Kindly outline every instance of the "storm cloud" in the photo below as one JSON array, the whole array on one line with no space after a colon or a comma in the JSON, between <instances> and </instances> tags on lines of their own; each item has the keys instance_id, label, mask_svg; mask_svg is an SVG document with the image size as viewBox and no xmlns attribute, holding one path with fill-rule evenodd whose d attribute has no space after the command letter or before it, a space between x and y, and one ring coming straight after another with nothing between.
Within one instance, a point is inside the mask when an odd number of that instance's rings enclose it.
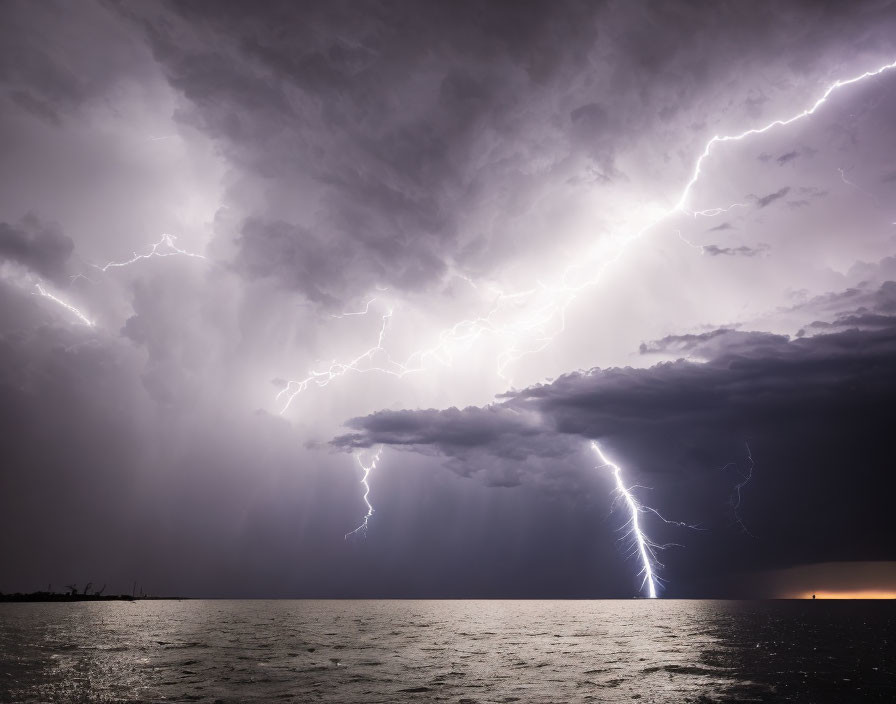
<instances>
[{"instance_id":1,"label":"storm cloud","mask_svg":"<svg viewBox=\"0 0 896 704\"><path fill-rule=\"evenodd\" d=\"M543 473L552 472L550 486L579 492L588 441L596 440L626 467L630 483L663 488L649 497L666 516L698 518L715 530L716 548L707 550L718 560L726 530L737 529L742 518L755 538L748 560L750 568L769 569L786 563L787 545L799 540L812 559L851 559L856 543L864 559L892 559L884 525L893 479L889 469L890 451L878 441L887 435L896 385L896 327L891 298L896 282L887 282L873 293L881 309L839 317L835 332L795 338L772 334L722 329L696 335L674 336L642 346L642 353L675 353L689 356L645 368L598 368L564 375L552 382L504 394L492 405L482 408L415 411L383 411L348 422L352 431L333 440L340 447L368 447L375 444L430 448L449 458L447 466L454 470L460 457L488 484L491 472L506 483L508 466L517 467L517 482L546 483ZM739 514L732 512L729 491L746 476L749 454L756 463L750 483L745 484ZM849 501L843 493L859 492L861 500ZM869 522L882 534L869 537ZM552 458L552 464L520 460Z\"/></svg>"},{"instance_id":2,"label":"storm cloud","mask_svg":"<svg viewBox=\"0 0 896 704\"><path fill-rule=\"evenodd\" d=\"M81 581L199 596L629 596L637 585L616 544L612 488L587 445L596 438L634 481L652 485L651 504L713 530L669 539L689 546L667 560L678 594L694 593L707 572L786 567L810 561L891 558L892 528L878 523L890 485L885 412L892 400L893 260L894 71L838 89L812 117L713 146L691 188L683 193L712 135L734 135L804 111L835 81L859 75L896 59L896 19L891 2L475 2L48 2L8 1L0 11L0 413L4 420L0 482L0 591ZM381 443L385 449L369 486L376 511L365 539L344 540L365 511L358 462ZM748 446L756 465L740 511L755 540L740 531L728 500L747 463ZM843 488L844 465L857 480Z\"/></svg>"},{"instance_id":3,"label":"storm cloud","mask_svg":"<svg viewBox=\"0 0 896 704\"><path fill-rule=\"evenodd\" d=\"M557 452L542 436L574 436L584 440L606 438L644 439L651 447L660 447L667 438L701 439L696 445L707 447L719 439L777 429L787 437L787 423L801 425L816 417L836 422L854 417L872 425L894 390L896 375L890 373L896 353L896 316L870 312L843 316L830 326L849 328L838 332L793 338L767 333L722 329L694 335L673 336L642 345L641 353L686 353L689 358L642 368L599 368L563 375L555 381L502 395L495 405L482 408L416 411L383 411L348 422L357 431L333 440L339 446L366 447L376 444L433 446L449 456L480 446L503 458L516 458L522 453L539 453L538 446L545 447L548 455ZM890 311L896 282L887 282L876 292L884 310Z\"/></svg>"}]
</instances>

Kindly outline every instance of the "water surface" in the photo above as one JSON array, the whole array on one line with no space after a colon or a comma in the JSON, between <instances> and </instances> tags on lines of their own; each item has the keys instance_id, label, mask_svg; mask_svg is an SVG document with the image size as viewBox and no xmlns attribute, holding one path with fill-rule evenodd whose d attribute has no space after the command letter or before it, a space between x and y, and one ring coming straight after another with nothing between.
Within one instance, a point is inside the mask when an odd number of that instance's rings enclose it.
<instances>
[{"instance_id":1,"label":"water surface","mask_svg":"<svg viewBox=\"0 0 896 704\"><path fill-rule=\"evenodd\" d=\"M342 704L388 702L633 702L831 702L896 701L896 602L754 602L634 600L612 601L167 601L29 604L0 604L0 702L338 702Z\"/></svg>"}]
</instances>

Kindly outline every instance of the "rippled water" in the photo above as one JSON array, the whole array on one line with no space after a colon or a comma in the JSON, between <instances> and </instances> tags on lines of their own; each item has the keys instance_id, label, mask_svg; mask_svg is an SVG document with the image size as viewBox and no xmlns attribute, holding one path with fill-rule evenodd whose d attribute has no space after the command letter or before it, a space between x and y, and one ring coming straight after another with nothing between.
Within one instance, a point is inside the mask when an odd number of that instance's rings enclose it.
<instances>
[{"instance_id":1,"label":"rippled water","mask_svg":"<svg viewBox=\"0 0 896 704\"><path fill-rule=\"evenodd\" d=\"M896 607L894 603L655 601L205 601L113 603L0 604L0 699L5 702L197 701L206 702L466 702L663 702L764 701L825 702L896 701Z\"/></svg>"}]
</instances>

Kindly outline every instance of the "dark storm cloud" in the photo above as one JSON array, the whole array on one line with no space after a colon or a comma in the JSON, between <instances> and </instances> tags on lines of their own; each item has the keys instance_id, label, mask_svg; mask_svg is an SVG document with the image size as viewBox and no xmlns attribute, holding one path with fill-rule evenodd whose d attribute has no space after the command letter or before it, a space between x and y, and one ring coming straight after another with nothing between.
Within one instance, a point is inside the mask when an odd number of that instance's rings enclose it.
<instances>
[{"instance_id":1,"label":"dark storm cloud","mask_svg":"<svg viewBox=\"0 0 896 704\"><path fill-rule=\"evenodd\" d=\"M3 93L15 107L57 127L61 126L65 117L92 99L105 95L113 85L130 71L140 71L134 60L133 41L115 17L98 4L88 2L80 4L76 13L66 13L54 3L34 3L12 0L3 4L0 17L0 83L5 89ZM65 16L65 31L54 33L60 14Z\"/></svg>"},{"instance_id":2,"label":"dark storm cloud","mask_svg":"<svg viewBox=\"0 0 896 704\"><path fill-rule=\"evenodd\" d=\"M42 277L58 284L63 283L66 278L66 266L74 248L72 240L62 233L60 226L54 223L45 223L32 214L24 218L17 226L0 221L0 260L5 259L16 262Z\"/></svg>"},{"instance_id":3,"label":"dark storm cloud","mask_svg":"<svg viewBox=\"0 0 896 704\"><path fill-rule=\"evenodd\" d=\"M311 300L333 302L330 291L338 291L345 283L350 255L341 259L337 245L322 241L306 228L281 221L269 222L251 219L245 222L239 242L240 251L239 264L241 270L251 277L274 277L288 286L303 290Z\"/></svg>"},{"instance_id":4,"label":"dark storm cloud","mask_svg":"<svg viewBox=\"0 0 896 704\"><path fill-rule=\"evenodd\" d=\"M829 324L833 321L846 317L880 313L888 316L896 311L896 291L892 282L896 276L896 257L886 257L877 263L858 262L848 271L848 276L858 283L844 290L815 296L794 306L781 309L784 313L798 313L802 318Z\"/></svg>"},{"instance_id":5,"label":"dark storm cloud","mask_svg":"<svg viewBox=\"0 0 896 704\"><path fill-rule=\"evenodd\" d=\"M281 287L328 308L379 285L417 294L457 269L508 287L514 268L564 251L569 230L601 238L602 197L629 182L639 204L673 193L707 136L794 106L828 81L893 53L893 13L878 3L323 2L103 2L3 2L0 12L0 112L7 151L0 249L4 264L65 285L74 243L89 261L126 258L169 230L215 263L172 257L109 272L95 284L80 280L59 296L96 316L97 327L79 326L62 304L35 295L15 279L0 281L0 518L1 590L43 587L48 579L105 579L124 587L142 573L172 593L252 596L381 595L588 595L614 578L631 589L609 530L594 530L595 505L610 505L585 442L599 436L634 476L653 475L662 506L683 517L707 505L700 490L677 492L663 484L742 460L746 438L757 460L756 478L745 493L744 513L757 535L799 539L801 556L877 550L892 530L881 524L890 466L876 454L890 433L888 312L871 285L806 306L804 320L833 321L827 335L795 341L769 334L724 330L645 343L648 353L696 358L645 369L596 369L508 395L489 408L381 412L354 420L340 448L383 442L419 453L388 452L374 489L378 521L361 550L341 539L364 511L355 464L340 454L307 453L304 441L339 419L401 398L481 399L482 391L460 371L440 369L424 382L355 374L309 392L307 407L288 420L256 409L273 405L267 380L356 349L364 331L348 325L336 336ZM870 487L819 531L776 524L797 504L802 518L824 516L846 495L837 469ZM587 356L602 354L599 337L585 327L583 340ZM583 221L569 228L557 220L584 201ZM666 291L682 273L671 269L648 287ZM451 300L432 318L469 315ZM718 472L723 504L737 472ZM29 209L66 227L19 220ZM787 275L771 269L760 285L773 290ZM749 184L737 192L767 193L782 184ZM450 472L428 472L438 455L447 455ZM635 341L679 328L673 318ZM693 551L703 573L715 552ZM628 302L601 298L601 314ZM593 501L577 514L571 497ZM421 295L411 302L425 312L430 301ZM807 204L818 195L793 188ZM738 294L723 291L719 309ZM480 483L509 489L482 492Z\"/></svg>"},{"instance_id":6,"label":"dark storm cloud","mask_svg":"<svg viewBox=\"0 0 896 704\"><path fill-rule=\"evenodd\" d=\"M896 313L896 281L886 281L878 288L864 286L846 291L839 297L821 297L804 305L807 309L825 312L844 306L851 308L846 312L837 312L832 321L815 320L797 333L801 337L810 332L827 331L839 329L884 329L890 326ZM882 263L882 269L887 264Z\"/></svg>"},{"instance_id":7,"label":"dark storm cloud","mask_svg":"<svg viewBox=\"0 0 896 704\"><path fill-rule=\"evenodd\" d=\"M236 267L251 277L269 276L320 301L324 292L361 291L379 282L414 289L431 287L446 270L447 258L458 252L457 211L479 188L464 162L482 134L512 120L523 90L538 92L573 62L579 62L598 33L589 6L572 4L561 14L545 3L498 4L386 3L365 6L365 13L352 3L255 5L217 3L172 4L165 20L139 6L131 7L174 87L183 92L196 109L182 116L225 144L229 157L255 179L298 179L305 185L313 218L303 213L301 223L260 212L251 215L240 231L241 250L251 261L237 260ZM315 262L294 273L281 258L287 238L291 249ZM591 139L599 128L593 118L583 119L583 139Z\"/></svg>"},{"instance_id":8,"label":"dark storm cloud","mask_svg":"<svg viewBox=\"0 0 896 704\"><path fill-rule=\"evenodd\" d=\"M764 208L783 198L790 192L791 188L789 187L783 187L776 192L760 197L755 197L757 207Z\"/></svg>"},{"instance_id":9,"label":"dark storm cloud","mask_svg":"<svg viewBox=\"0 0 896 704\"><path fill-rule=\"evenodd\" d=\"M506 480L508 464L518 464L518 482L541 481L541 472L558 472L570 478L569 491L577 491L582 453L589 439L598 439L629 472L629 481L658 487L649 500L672 516L714 516L715 537L695 537L702 554L687 558L702 571L710 568L701 560L719 560L715 568L772 567L790 564L794 554L790 547L799 539L801 560L894 558L885 522L894 482L889 471L891 451L880 440L890 434L892 399L896 393L896 316L890 315L895 284L890 281L872 294L880 309L839 319L847 328L815 336L789 339L785 336L724 329L696 335L672 336L645 345L641 352L683 354L706 362L680 360L643 368L594 369L565 375L552 382L504 394L496 404L484 409L383 412L350 421L352 432L333 441L339 447L367 447L380 443L429 447L453 459L448 465L452 470L478 446L476 475L486 480L492 470ZM740 566L725 551L724 525L737 525L728 503L732 486L743 478L747 442L757 465L738 514L757 537ZM537 453L542 446L567 455L567 461L519 468L518 453ZM846 500L843 492L874 485L875 490L858 501ZM734 460L740 470L722 470ZM553 476L554 485L562 485L564 479ZM836 521L827 520L834 506Z\"/></svg>"},{"instance_id":10,"label":"dark storm cloud","mask_svg":"<svg viewBox=\"0 0 896 704\"><path fill-rule=\"evenodd\" d=\"M717 226L708 229L707 231L711 232L716 231L722 231L726 230L733 229L733 224L732 226L728 221Z\"/></svg>"},{"instance_id":11,"label":"dark storm cloud","mask_svg":"<svg viewBox=\"0 0 896 704\"><path fill-rule=\"evenodd\" d=\"M383 411L368 417L353 419L348 425L358 431L335 440L336 445L366 447L379 443L406 445L431 445L450 453L452 448L487 447L497 455L510 458L515 439L527 448L526 438L540 434L574 435L586 439L610 436L695 435L730 434L733 428L749 434L751 428L767 428L771 419L804 418L856 405L876 409L896 388L896 318L877 315L872 330L849 329L843 332L791 340L782 335L722 329L696 335L671 336L642 346L641 353L682 353L707 360L704 364L681 360L644 369L616 368L567 374L551 383L507 393L498 405L484 409L436 411ZM883 301L890 298L882 289ZM893 289L892 281L883 289Z\"/></svg>"},{"instance_id":12,"label":"dark storm cloud","mask_svg":"<svg viewBox=\"0 0 896 704\"><path fill-rule=\"evenodd\" d=\"M487 272L527 248L513 216L532 210L557 183L602 185L626 179L617 164L617 152L662 130L688 131L675 125L680 116L709 98L709 86L753 62L786 55L788 70L806 71L821 59L819 46L886 43L884 24L869 36L867 20L831 5L820 9L806 4L754 3L748 8L697 3L616 4L570 2L379 2L362 6L348 2L312 3L173 2L149 6L138 3L115 5L145 36L171 85L187 98L177 117L216 139L238 173L231 199L248 224L219 236L241 240L253 263L236 260L234 266L249 277L269 276L317 301L356 296L378 283L408 290L432 289L455 264L470 271ZM291 227L322 266L297 277L278 261L278 247L248 244L253 236L264 238L274 222ZM883 12L870 2L869 18Z\"/></svg>"}]
</instances>

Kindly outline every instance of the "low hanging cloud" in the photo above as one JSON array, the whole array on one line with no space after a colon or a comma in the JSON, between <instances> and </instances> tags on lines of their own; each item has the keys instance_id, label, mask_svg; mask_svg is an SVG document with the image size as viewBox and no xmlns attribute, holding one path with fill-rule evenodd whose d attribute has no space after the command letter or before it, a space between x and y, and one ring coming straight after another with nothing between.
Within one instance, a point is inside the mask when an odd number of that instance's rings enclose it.
<instances>
[{"instance_id":1,"label":"low hanging cloud","mask_svg":"<svg viewBox=\"0 0 896 704\"><path fill-rule=\"evenodd\" d=\"M641 346L641 353L688 355L688 359L660 363L648 368L596 368L564 375L552 382L505 394L494 404L484 408L383 411L347 422L352 431L332 441L339 448L360 448L380 444L433 449L448 457L463 458L475 450L509 462L534 455L557 457L575 454L586 440L606 438L641 449L636 454L669 456L692 447L703 447L709 453L740 438L762 437L777 443L809 426L847 438L863 427L876 427L889 415L889 401L896 392L896 321L890 296L896 284L888 281L875 292L878 311L868 307L837 318L829 333L795 338L768 333L721 329L694 335L671 336ZM666 471L677 471L675 462L654 463Z\"/></svg>"},{"instance_id":2,"label":"low hanging cloud","mask_svg":"<svg viewBox=\"0 0 896 704\"><path fill-rule=\"evenodd\" d=\"M791 339L782 335L721 329L697 335L672 336L644 345L642 352L685 354L689 357L644 368L598 368L567 374L551 382L504 394L493 404L483 408L383 411L348 421L349 432L331 441L337 447L348 450L382 444L443 455L449 470L495 486L533 485L576 496L600 479L587 443L597 439L625 469L628 483L655 487L644 499L668 516L700 521L709 530L686 540L702 544L699 570L770 569L793 564L792 545L799 543L802 561L893 559L888 518L893 487L891 452L883 439L892 435L892 400L896 395L896 319L887 302L896 282L887 282L874 292L881 309L839 316L833 331ZM747 525L752 547L736 554L731 550L732 534L741 534ZM732 502L734 484L742 484L736 514Z\"/></svg>"}]
</instances>

